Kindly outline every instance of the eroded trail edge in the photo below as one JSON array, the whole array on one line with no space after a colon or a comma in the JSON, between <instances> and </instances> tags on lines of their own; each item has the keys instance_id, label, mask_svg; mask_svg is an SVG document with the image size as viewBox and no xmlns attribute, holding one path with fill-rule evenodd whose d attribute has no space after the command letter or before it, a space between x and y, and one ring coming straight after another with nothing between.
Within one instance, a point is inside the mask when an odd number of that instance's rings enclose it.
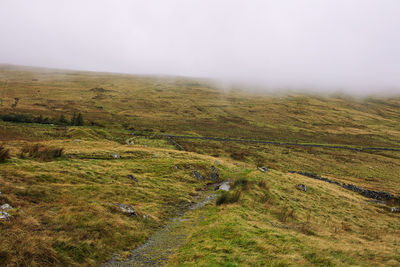
<instances>
[{"instance_id":1,"label":"eroded trail edge","mask_svg":"<svg viewBox=\"0 0 400 267\"><path fill-rule=\"evenodd\" d=\"M193 204L182 214L169 220L163 228L157 231L142 245L131 251L131 255L127 258L123 259L118 256L115 256L110 260L100 266L162 266L166 264L169 257L183 245L184 245L190 233L192 228L200 222L202 218L198 215L193 214L193 211L197 210L214 201L217 195L214 191L207 194L205 198L199 202Z\"/></svg>"}]
</instances>

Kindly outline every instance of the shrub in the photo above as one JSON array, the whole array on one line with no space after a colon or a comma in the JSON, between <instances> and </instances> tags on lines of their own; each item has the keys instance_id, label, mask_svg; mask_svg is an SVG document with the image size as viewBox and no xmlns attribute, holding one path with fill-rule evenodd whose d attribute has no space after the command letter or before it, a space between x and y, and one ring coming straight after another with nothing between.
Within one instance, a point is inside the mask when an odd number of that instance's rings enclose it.
<instances>
[{"instance_id":1,"label":"shrub","mask_svg":"<svg viewBox=\"0 0 400 267\"><path fill-rule=\"evenodd\" d=\"M232 159L236 160L241 161L245 160L245 158L247 155L247 153L243 151L238 151L231 153L231 155L230 155Z\"/></svg>"},{"instance_id":2,"label":"shrub","mask_svg":"<svg viewBox=\"0 0 400 267\"><path fill-rule=\"evenodd\" d=\"M2 145L1 143L0 148L0 162L5 162L8 158L9 160L10 156L9 149L6 149L3 143Z\"/></svg>"},{"instance_id":3,"label":"shrub","mask_svg":"<svg viewBox=\"0 0 400 267\"><path fill-rule=\"evenodd\" d=\"M23 114L2 114L0 117L3 121L11 122L26 123L32 123L33 121L31 117L31 116Z\"/></svg>"},{"instance_id":4,"label":"shrub","mask_svg":"<svg viewBox=\"0 0 400 267\"><path fill-rule=\"evenodd\" d=\"M61 157L63 154L63 148L56 148L46 147L42 145L38 144L31 145L29 144L27 145L26 145L21 149L19 157L22 158L27 157L39 159L43 161L49 161L56 158Z\"/></svg>"},{"instance_id":5,"label":"shrub","mask_svg":"<svg viewBox=\"0 0 400 267\"><path fill-rule=\"evenodd\" d=\"M266 191L262 192L262 193L259 199L260 203L271 203L273 202L272 197L269 191Z\"/></svg>"},{"instance_id":6,"label":"shrub","mask_svg":"<svg viewBox=\"0 0 400 267\"><path fill-rule=\"evenodd\" d=\"M259 180L257 184L259 187L264 189L268 189L268 187L265 181L266 180L260 179L262 180Z\"/></svg>"},{"instance_id":7,"label":"shrub","mask_svg":"<svg viewBox=\"0 0 400 267\"><path fill-rule=\"evenodd\" d=\"M248 180L249 179L244 178L240 178L238 179L234 182L233 187L235 188L239 186L244 190L247 190L250 184Z\"/></svg>"},{"instance_id":8,"label":"shrub","mask_svg":"<svg viewBox=\"0 0 400 267\"><path fill-rule=\"evenodd\" d=\"M241 191L238 191L234 192L224 192L218 197L216 201L216 205L219 205L233 203L238 202L238 199L239 201L241 195Z\"/></svg>"}]
</instances>

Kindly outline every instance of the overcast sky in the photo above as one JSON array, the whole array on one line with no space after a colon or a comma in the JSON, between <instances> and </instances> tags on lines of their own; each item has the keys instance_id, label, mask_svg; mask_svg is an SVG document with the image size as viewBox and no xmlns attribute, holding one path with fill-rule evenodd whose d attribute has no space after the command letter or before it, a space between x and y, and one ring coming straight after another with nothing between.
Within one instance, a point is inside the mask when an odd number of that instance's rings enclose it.
<instances>
[{"instance_id":1,"label":"overcast sky","mask_svg":"<svg viewBox=\"0 0 400 267\"><path fill-rule=\"evenodd\" d=\"M0 0L0 63L4 63L88 70L148 74L164 74L218 78L225 81L237 81L262 85L268 88L317 88L321 90L343 89L354 92L400 92L400 0L196 0L107 0Z\"/></svg>"}]
</instances>

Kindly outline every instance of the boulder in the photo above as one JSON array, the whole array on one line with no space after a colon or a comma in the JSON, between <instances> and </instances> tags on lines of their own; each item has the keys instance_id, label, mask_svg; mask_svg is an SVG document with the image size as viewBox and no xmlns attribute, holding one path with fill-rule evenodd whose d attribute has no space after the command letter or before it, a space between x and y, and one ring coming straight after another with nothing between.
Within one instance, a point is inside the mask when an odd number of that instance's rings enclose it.
<instances>
[{"instance_id":1,"label":"boulder","mask_svg":"<svg viewBox=\"0 0 400 267\"><path fill-rule=\"evenodd\" d=\"M0 206L0 210L4 211L9 210L14 208L12 207L8 204L4 204Z\"/></svg>"},{"instance_id":2,"label":"boulder","mask_svg":"<svg viewBox=\"0 0 400 267\"><path fill-rule=\"evenodd\" d=\"M225 191L229 191L230 189L230 182L228 181L224 181L224 182L220 184L218 189L221 190Z\"/></svg>"},{"instance_id":3,"label":"boulder","mask_svg":"<svg viewBox=\"0 0 400 267\"><path fill-rule=\"evenodd\" d=\"M113 153L112 155L111 153L111 157L115 159L119 159L122 157L118 154Z\"/></svg>"},{"instance_id":4,"label":"boulder","mask_svg":"<svg viewBox=\"0 0 400 267\"><path fill-rule=\"evenodd\" d=\"M6 212L0 211L0 219L5 219L6 220L10 218L12 216Z\"/></svg>"},{"instance_id":5,"label":"boulder","mask_svg":"<svg viewBox=\"0 0 400 267\"><path fill-rule=\"evenodd\" d=\"M216 167L212 166L211 165L211 170L210 179L215 182L219 180L219 178L218 169Z\"/></svg>"},{"instance_id":6,"label":"boulder","mask_svg":"<svg viewBox=\"0 0 400 267\"><path fill-rule=\"evenodd\" d=\"M204 177L197 171L193 171L194 176L197 180L201 181L204 180Z\"/></svg>"},{"instance_id":7,"label":"boulder","mask_svg":"<svg viewBox=\"0 0 400 267\"><path fill-rule=\"evenodd\" d=\"M298 184L297 186L296 184L296 188L302 191L307 192L307 187L306 186L302 184Z\"/></svg>"},{"instance_id":8,"label":"boulder","mask_svg":"<svg viewBox=\"0 0 400 267\"><path fill-rule=\"evenodd\" d=\"M128 175L128 178L136 182L138 182L138 179L132 175Z\"/></svg>"},{"instance_id":9,"label":"boulder","mask_svg":"<svg viewBox=\"0 0 400 267\"><path fill-rule=\"evenodd\" d=\"M111 205L113 205L117 207L119 207L119 208L121 211L129 216L136 216L137 214L137 213L133 207L128 205L122 204L112 204L111 202Z\"/></svg>"},{"instance_id":10,"label":"boulder","mask_svg":"<svg viewBox=\"0 0 400 267\"><path fill-rule=\"evenodd\" d=\"M267 167L263 166L262 167L258 167L258 169L262 172L268 172L269 171Z\"/></svg>"},{"instance_id":11,"label":"boulder","mask_svg":"<svg viewBox=\"0 0 400 267\"><path fill-rule=\"evenodd\" d=\"M398 207L393 207L391 208L391 212L400 212L400 206Z\"/></svg>"}]
</instances>

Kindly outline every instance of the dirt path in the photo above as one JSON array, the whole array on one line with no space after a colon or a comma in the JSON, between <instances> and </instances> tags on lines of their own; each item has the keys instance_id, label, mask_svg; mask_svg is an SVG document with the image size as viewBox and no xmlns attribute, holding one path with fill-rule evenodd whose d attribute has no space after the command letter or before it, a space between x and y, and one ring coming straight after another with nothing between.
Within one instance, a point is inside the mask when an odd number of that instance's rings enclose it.
<instances>
[{"instance_id":1,"label":"dirt path","mask_svg":"<svg viewBox=\"0 0 400 267\"><path fill-rule=\"evenodd\" d=\"M169 256L170 256L175 252L183 245L184 245L193 227L197 225L201 220L201 217L197 216L192 216L189 218L190 213L197 209L201 208L212 201L216 198L216 193L211 193L203 200L190 206L186 212L181 215L170 220L165 227L155 233L142 245L132 251L131 256L127 259L121 259L120 257L116 256L106 263L101 266L162 266L166 264Z\"/></svg>"}]
</instances>

